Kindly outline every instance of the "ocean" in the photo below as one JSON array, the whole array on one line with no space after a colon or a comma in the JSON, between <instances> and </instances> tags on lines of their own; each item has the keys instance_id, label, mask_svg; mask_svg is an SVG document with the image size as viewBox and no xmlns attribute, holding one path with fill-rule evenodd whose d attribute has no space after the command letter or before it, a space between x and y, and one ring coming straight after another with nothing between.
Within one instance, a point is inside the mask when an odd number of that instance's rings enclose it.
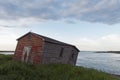
<instances>
[{"instance_id":1,"label":"ocean","mask_svg":"<svg viewBox=\"0 0 120 80\"><path fill-rule=\"evenodd\" d=\"M120 54L110 53L102 53L88 52L80 52L78 56L77 63L76 65L79 66L87 67L88 68L92 68L103 71L104 72L110 73L113 74L120 75Z\"/></svg>"}]
</instances>

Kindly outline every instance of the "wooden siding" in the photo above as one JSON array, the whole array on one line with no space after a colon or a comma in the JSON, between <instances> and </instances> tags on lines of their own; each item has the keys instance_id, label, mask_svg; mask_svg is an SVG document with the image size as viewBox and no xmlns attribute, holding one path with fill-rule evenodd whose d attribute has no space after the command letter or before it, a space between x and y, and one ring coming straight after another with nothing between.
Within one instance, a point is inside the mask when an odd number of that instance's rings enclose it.
<instances>
[{"instance_id":1,"label":"wooden siding","mask_svg":"<svg viewBox=\"0 0 120 80\"><path fill-rule=\"evenodd\" d=\"M53 43L45 42L43 53L43 59L42 61L43 65L45 62L45 64L50 63L61 63L75 65L76 63L78 51L72 47L71 46L61 45ZM75 59L71 59L72 51L74 51L74 55L75 53L74 58ZM62 55L63 56L60 56L61 50L62 49L64 48Z\"/></svg>"},{"instance_id":2,"label":"wooden siding","mask_svg":"<svg viewBox=\"0 0 120 80\"><path fill-rule=\"evenodd\" d=\"M71 51L72 49L71 54L69 57L69 64L76 65L76 63L78 55L78 50L74 49L76 48L70 47L72 48Z\"/></svg>"}]
</instances>

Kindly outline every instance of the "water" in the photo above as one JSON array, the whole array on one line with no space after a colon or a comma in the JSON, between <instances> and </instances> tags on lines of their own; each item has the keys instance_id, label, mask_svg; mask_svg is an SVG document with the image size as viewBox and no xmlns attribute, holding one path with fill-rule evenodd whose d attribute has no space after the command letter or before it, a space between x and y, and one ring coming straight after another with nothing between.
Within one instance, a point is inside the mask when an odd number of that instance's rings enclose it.
<instances>
[{"instance_id":1,"label":"water","mask_svg":"<svg viewBox=\"0 0 120 80\"><path fill-rule=\"evenodd\" d=\"M10 54L14 54L14 52L0 52L0 54L6 54L4 55Z\"/></svg>"},{"instance_id":2,"label":"water","mask_svg":"<svg viewBox=\"0 0 120 80\"><path fill-rule=\"evenodd\" d=\"M80 52L79 56L78 54L77 66L81 66L89 68L92 68L103 71L108 73L120 75L120 54L110 53L101 53L87 52Z\"/></svg>"},{"instance_id":3,"label":"water","mask_svg":"<svg viewBox=\"0 0 120 80\"><path fill-rule=\"evenodd\" d=\"M110 53L101 53L87 52L80 52L78 56L77 62L77 66L84 66L82 67L92 68L103 71L108 73L120 75L120 54ZM0 54L14 54L14 52L0 52Z\"/></svg>"}]
</instances>

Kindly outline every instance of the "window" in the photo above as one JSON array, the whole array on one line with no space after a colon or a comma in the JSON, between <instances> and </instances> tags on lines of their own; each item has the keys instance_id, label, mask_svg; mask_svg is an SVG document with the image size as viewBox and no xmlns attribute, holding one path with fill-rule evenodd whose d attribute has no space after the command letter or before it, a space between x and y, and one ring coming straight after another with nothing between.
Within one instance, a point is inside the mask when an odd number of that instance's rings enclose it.
<instances>
[{"instance_id":1,"label":"window","mask_svg":"<svg viewBox=\"0 0 120 80\"><path fill-rule=\"evenodd\" d=\"M30 33L28 36L29 41L30 40L32 39L32 35Z\"/></svg>"},{"instance_id":2,"label":"window","mask_svg":"<svg viewBox=\"0 0 120 80\"><path fill-rule=\"evenodd\" d=\"M74 53L72 53L72 58L74 58Z\"/></svg>"},{"instance_id":3,"label":"window","mask_svg":"<svg viewBox=\"0 0 120 80\"><path fill-rule=\"evenodd\" d=\"M63 56L64 48L61 48L60 54L59 57L62 57Z\"/></svg>"},{"instance_id":4,"label":"window","mask_svg":"<svg viewBox=\"0 0 120 80\"><path fill-rule=\"evenodd\" d=\"M74 51L72 49L72 53L71 57L74 58Z\"/></svg>"}]
</instances>

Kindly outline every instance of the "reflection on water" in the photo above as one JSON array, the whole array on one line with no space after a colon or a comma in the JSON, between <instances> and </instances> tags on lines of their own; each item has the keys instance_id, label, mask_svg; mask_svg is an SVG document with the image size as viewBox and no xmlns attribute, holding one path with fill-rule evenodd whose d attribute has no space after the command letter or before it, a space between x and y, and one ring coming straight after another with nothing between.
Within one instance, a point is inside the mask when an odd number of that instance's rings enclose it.
<instances>
[{"instance_id":1,"label":"reflection on water","mask_svg":"<svg viewBox=\"0 0 120 80\"><path fill-rule=\"evenodd\" d=\"M89 68L92 68L104 71L112 74L116 74L120 75L120 54L108 53L101 53L87 52L80 52L79 57L78 55L77 66L81 66Z\"/></svg>"}]
</instances>

